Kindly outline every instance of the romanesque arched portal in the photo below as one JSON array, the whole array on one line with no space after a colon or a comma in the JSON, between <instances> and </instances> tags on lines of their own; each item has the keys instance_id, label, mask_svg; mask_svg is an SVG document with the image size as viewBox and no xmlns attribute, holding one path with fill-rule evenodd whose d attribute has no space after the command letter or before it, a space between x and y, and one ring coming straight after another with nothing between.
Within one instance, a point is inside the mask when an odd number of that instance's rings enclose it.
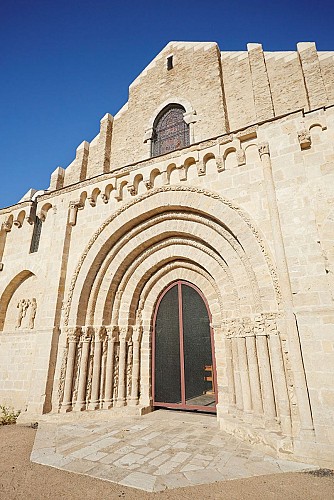
<instances>
[{"instance_id":1,"label":"romanesque arched portal","mask_svg":"<svg viewBox=\"0 0 334 500\"><path fill-rule=\"evenodd\" d=\"M294 398L293 376L289 363L278 278L267 246L249 218L237 207L230 202L202 189L169 186L153 190L130 203L108 218L91 239L83 253L71 281L64 314L64 352L58 390L62 410L128 407L136 407L142 410L152 408L154 396L152 389L152 338L154 311L163 291L174 282L180 280L191 283L203 293L211 313L211 327L215 348L217 413L223 428L240 433L244 423L246 429L262 436L291 436L291 403Z\"/></svg>"}]
</instances>

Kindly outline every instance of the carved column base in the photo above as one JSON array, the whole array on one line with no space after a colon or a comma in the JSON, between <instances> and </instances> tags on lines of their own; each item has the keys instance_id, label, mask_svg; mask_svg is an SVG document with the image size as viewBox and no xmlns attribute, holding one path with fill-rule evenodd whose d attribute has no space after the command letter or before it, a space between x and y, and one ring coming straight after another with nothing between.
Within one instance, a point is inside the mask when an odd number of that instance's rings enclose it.
<instances>
[{"instance_id":1,"label":"carved column base","mask_svg":"<svg viewBox=\"0 0 334 500\"><path fill-rule=\"evenodd\" d=\"M132 406L137 406L139 402L138 399L139 398L130 398L128 401L128 406L134 407Z\"/></svg>"},{"instance_id":2,"label":"carved column base","mask_svg":"<svg viewBox=\"0 0 334 500\"><path fill-rule=\"evenodd\" d=\"M100 405L99 401L90 401L88 405L88 410L94 410L99 409Z\"/></svg>"},{"instance_id":3,"label":"carved column base","mask_svg":"<svg viewBox=\"0 0 334 500\"><path fill-rule=\"evenodd\" d=\"M60 409L60 413L66 413L71 412L73 408L72 409L72 404L64 404L66 405L62 405Z\"/></svg>"},{"instance_id":4,"label":"carved column base","mask_svg":"<svg viewBox=\"0 0 334 500\"><path fill-rule=\"evenodd\" d=\"M113 401L111 400L106 400L104 401L103 401L102 405L102 409L108 410L112 408L113 406Z\"/></svg>"},{"instance_id":5,"label":"carved column base","mask_svg":"<svg viewBox=\"0 0 334 500\"><path fill-rule=\"evenodd\" d=\"M77 412L80 411L85 411L87 407L85 400L84 402L76 402L74 408L73 406L73 411Z\"/></svg>"},{"instance_id":6,"label":"carved column base","mask_svg":"<svg viewBox=\"0 0 334 500\"><path fill-rule=\"evenodd\" d=\"M116 401L116 405L115 406L119 408L119 407L123 407L127 405L126 404L125 399L119 399Z\"/></svg>"}]
</instances>

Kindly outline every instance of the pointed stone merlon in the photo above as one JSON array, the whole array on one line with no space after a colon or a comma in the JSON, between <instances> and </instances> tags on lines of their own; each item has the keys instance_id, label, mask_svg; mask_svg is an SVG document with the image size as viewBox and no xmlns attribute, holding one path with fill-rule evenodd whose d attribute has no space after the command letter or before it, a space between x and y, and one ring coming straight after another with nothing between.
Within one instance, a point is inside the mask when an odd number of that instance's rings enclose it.
<instances>
[{"instance_id":1,"label":"pointed stone merlon","mask_svg":"<svg viewBox=\"0 0 334 500\"><path fill-rule=\"evenodd\" d=\"M90 178L100 174L105 173L110 171L110 164L111 146L113 122L113 117L108 113L100 120L100 132L90 143L89 155L86 178Z\"/></svg>"},{"instance_id":2,"label":"pointed stone merlon","mask_svg":"<svg viewBox=\"0 0 334 500\"><path fill-rule=\"evenodd\" d=\"M61 167L57 167L53 173L51 174L50 185L49 189L51 190L55 190L60 189L62 188L64 184L65 174L65 170Z\"/></svg>"},{"instance_id":3,"label":"pointed stone merlon","mask_svg":"<svg viewBox=\"0 0 334 500\"><path fill-rule=\"evenodd\" d=\"M111 144L112 136L113 120L113 116L108 113L101 119L100 123L99 146L99 151L101 154L102 159L103 173L110 171L110 164Z\"/></svg>"},{"instance_id":4,"label":"pointed stone merlon","mask_svg":"<svg viewBox=\"0 0 334 500\"><path fill-rule=\"evenodd\" d=\"M328 102L325 85L323 79L316 46L314 42L301 42L296 44L302 68L307 93L308 97L309 107L310 110L325 106Z\"/></svg>"},{"instance_id":5,"label":"pointed stone merlon","mask_svg":"<svg viewBox=\"0 0 334 500\"><path fill-rule=\"evenodd\" d=\"M76 150L76 156L75 161L77 170L79 174L79 180L81 181L86 179L88 160L89 153L89 149L90 145L87 141L83 141L78 147Z\"/></svg>"},{"instance_id":6,"label":"pointed stone merlon","mask_svg":"<svg viewBox=\"0 0 334 500\"><path fill-rule=\"evenodd\" d=\"M248 55L251 73L256 116L258 121L263 121L274 117L274 109L270 86L262 45L257 43L249 43L247 45Z\"/></svg>"}]
</instances>

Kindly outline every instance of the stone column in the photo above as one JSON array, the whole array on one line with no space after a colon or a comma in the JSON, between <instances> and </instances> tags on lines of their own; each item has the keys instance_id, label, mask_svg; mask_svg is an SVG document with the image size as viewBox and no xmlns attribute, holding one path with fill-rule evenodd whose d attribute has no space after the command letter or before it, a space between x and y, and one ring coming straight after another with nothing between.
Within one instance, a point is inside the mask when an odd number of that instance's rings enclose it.
<instances>
[{"instance_id":1,"label":"stone column","mask_svg":"<svg viewBox=\"0 0 334 500\"><path fill-rule=\"evenodd\" d=\"M140 344L142 333L142 327L138 326L133 329L133 359L132 376L131 397L130 395L129 406L135 406L138 404L139 390L139 385L140 379L139 381L140 371Z\"/></svg>"},{"instance_id":2,"label":"stone column","mask_svg":"<svg viewBox=\"0 0 334 500\"><path fill-rule=\"evenodd\" d=\"M258 414L262 414L263 412L262 399L260 381L259 369L257 356L256 351L256 347L255 336L250 334L246 338L246 344L248 360L250 383L252 399L252 404L254 412Z\"/></svg>"},{"instance_id":3,"label":"stone column","mask_svg":"<svg viewBox=\"0 0 334 500\"><path fill-rule=\"evenodd\" d=\"M241 383L243 404L243 408L245 412L250 412L252 409L252 404L251 397L249 376L248 367L248 363L246 349L246 338L242 337L237 338L239 364L240 376Z\"/></svg>"},{"instance_id":4,"label":"stone column","mask_svg":"<svg viewBox=\"0 0 334 500\"><path fill-rule=\"evenodd\" d=\"M287 383L283 358L281 342L274 315L268 314L267 313L265 322L266 324L266 330L269 334L269 345L271 361L273 369L274 385L279 416L281 423L282 430L286 436L290 436L292 431L291 425L292 425L289 399L288 394Z\"/></svg>"},{"instance_id":5,"label":"stone column","mask_svg":"<svg viewBox=\"0 0 334 500\"><path fill-rule=\"evenodd\" d=\"M261 317L256 317L256 342L259 364L263 403L264 415L267 421L274 421L276 417L276 411L271 371L269 353L268 349L267 336L264 330L264 325Z\"/></svg>"},{"instance_id":6,"label":"stone column","mask_svg":"<svg viewBox=\"0 0 334 500\"><path fill-rule=\"evenodd\" d=\"M308 390L302 356L300 341L293 309L293 300L290 280L279 214L274 183L269 147L269 143L263 143L259 145L259 152L262 164L266 189L273 236L277 267L281 286L282 300L284 312L287 324L287 331L288 341L294 361L293 371L295 382L295 386L298 403L300 420L302 429L306 431L312 431L314 427L312 417Z\"/></svg>"},{"instance_id":7,"label":"stone column","mask_svg":"<svg viewBox=\"0 0 334 500\"><path fill-rule=\"evenodd\" d=\"M82 351L81 356L79 378L77 400L75 406L75 410L81 411L86 409L86 394L87 382L88 364L90 349L90 343L94 332L92 327L83 327L83 333L81 337L82 347Z\"/></svg>"},{"instance_id":8,"label":"stone column","mask_svg":"<svg viewBox=\"0 0 334 500\"><path fill-rule=\"evenodd\" d=\"M226 357L226 364L229 393L229 402L230 408L234 410L236 402L236 393L234 375L233 370L232 339L228 337L225 339Z\"/></svg>"},{"instance_id":9,"label":"stone column","mask_svg":"<svg viewBox=\"0 0 334 500\"><path fill-rule=\"evenodd\" d=\"M118 395L116 403L116 406L119 407L125 406L126 386L125 388L126 378L126 347L128 328L124 327L120 329L120 339L119 362L119 366L118 389Z\"/></svg>"},{"instance_id":10,"label":"stone column","mask_svg":"<svg viewBox=\"0 0 334 500\"><path fill-rule=\"evenodd\" d=\"M100 385L101 362L102 352L102 344L105 331L105 327L95 327L94 348L93 368L92 381L92 386L91 397L88 408L91 410L97 409L99 407L100 393L99 395Z\"/></svg>"},{"instance_id":11,"label":"stone column","mask_svg":"<svg viewBox=\"0 0 334 500\"><path fill-rule=\"evenodd\" d=\"M233 358L234 376L235 385L236 397L236 406L238 410L243 410L243 405L242 390L240 376L239 360L238 353L237 338L232 338L232 354Z\"/></svg>"},{"instance_id":12,"label":"stone column","mask_svg":"<svg viewBox=\"0 0 334 500\"><path fill-rule=\"evenodd\" d=\"M103 405L103 409L110 409L113 405L112 398L113 400L113 387L114 367L114 363L115 343L117 339L117 329L114 327L107 327L108 343L107 355L106 368L105 391Z\"/></svg>"},{"instance_id":13,"label":"stone column","mask_svg":"<svg viewBox=\"0 0 334 500\"><path fill-rule=\"evenodd\" d=\"M76 327L71 328L67 328L68 346L68 355L67 359L65 380L64 389L64 393L61 411L66 412L71 411L72 407L72 395L73 379L77 346L78 338L81 332L80 328Z\"/></svg>"}]
</instances>

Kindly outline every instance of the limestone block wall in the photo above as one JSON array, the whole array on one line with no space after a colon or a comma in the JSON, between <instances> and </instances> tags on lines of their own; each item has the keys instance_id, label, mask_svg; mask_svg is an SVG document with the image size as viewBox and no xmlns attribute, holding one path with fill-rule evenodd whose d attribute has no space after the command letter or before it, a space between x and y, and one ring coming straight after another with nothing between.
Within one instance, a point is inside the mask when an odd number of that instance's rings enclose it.
<instances>
[{"instance_id":1,"label":"limestone block wall","mask_svg":"<svg viewBox=\"0 0 334 500\"><path fill-rule=\"evenodd\" d=\"M195 143L233 131L301 109L307 111L324 106L333 101L334 83L333 71L334 57L332 52L317 52L315 43L305 42L297 44L297 51L281 52L264 52L261 44L249 43L246 51L234 52L221 52L214 42L170 42L130 85L128 101L114 118L107 113L101 120L99 134L89 143L85 140L77 147L75 160L64 170L57 169L52 175L50 189L58 189L137 162L150 157L153 122L161 109L169 103L180 103L186 110L185 120L190 125L190 142ZM167 70L168 57L173 57L173 69Z\"/></svg>"},{"instance_id":2,"label":"limestone block wall","mask_svg":"<svg viewBox=\"0 0 334 500\"><path fill-rule=\"evenodd\" d=\"M0 211L0 400L35 415L50 411L69 411L119 408L143 411L152 405L152 318L156 302L165 287L178 278L192 281L205 294L211 311L216 350L218 393L217 415L222 428L271 451L331 466L334 443L332 424L334 416L333 271L334 107L325 103L328 98L330 57L318 56L313 44L298 45L298 53L267 54L258 44L250 44L247 52L220 56L215 44L169 44L164 50L132 85L127 106L113 119L108 114L101 122L100 134L90 143L80 145L74 162L65 171L59 168L53 173L49 192ZM149 133L145 128L179 88L185 108L193 117L190 147L150 159ZM37 217L42 227L37 251L30 252ZM166 59L172 52L175 69L174 77L166 68ZM207 95L213 108L207 108Z\"/></svg>"}]
</instances>

